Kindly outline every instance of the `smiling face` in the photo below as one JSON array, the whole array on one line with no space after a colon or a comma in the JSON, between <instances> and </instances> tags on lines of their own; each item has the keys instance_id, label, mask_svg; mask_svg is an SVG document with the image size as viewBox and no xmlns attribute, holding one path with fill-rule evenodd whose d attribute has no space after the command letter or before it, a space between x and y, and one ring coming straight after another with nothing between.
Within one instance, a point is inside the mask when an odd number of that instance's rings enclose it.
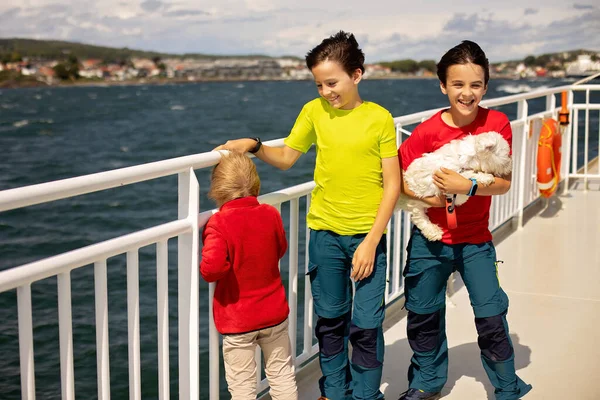
<instances>
[{"instance_id":1,"label":"smiling face","mask_svg":"<svg viewBox=\"0 0 600 400\"><path fill-rule=\"evenodd\" d=\"M331 106L337 109L350 110L355 108L362 103L358 91L358 84L362 77L362 70L356 69L350 76L338 62L326 60L313 67L311 71L314 77L317 88L320 96L327 100Z\"/></svg>"},{"instance_id":2,"label":"smiling face","mask_svg":"<svg viewBox=\"0 0 600 400\"><path fill-rule=\"evenodd\" d=\"M448 96L450 107L449 113L444 113L443 117L445 122L458 127L467 125L474 121L477 115L478 106L487 90L485 82L485 76L483 68L476 64L468 63L451 65L447 70L447 75L446 82L440 82L441 91Z\"/></svg>"}]
</instances>

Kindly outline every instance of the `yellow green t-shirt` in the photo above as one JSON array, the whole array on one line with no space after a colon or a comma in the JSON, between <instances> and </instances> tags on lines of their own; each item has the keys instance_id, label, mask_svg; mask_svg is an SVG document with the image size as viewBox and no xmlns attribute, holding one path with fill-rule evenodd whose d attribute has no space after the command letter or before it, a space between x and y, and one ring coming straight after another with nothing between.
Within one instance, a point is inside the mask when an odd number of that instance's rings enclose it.
<instances>
[{"instance_id":1,"label":"yellow green t-shirt","mask_svg":"<svg viewBox=\"0 0 600 400\"><path fill-rule=\"evenodd\" d=\"M351 110L334 109L324 98L318 98L305 104L296 121L289 136L283 141L286 145L305 154L314 142L316 146L316 162L314 174L315 188L312 193L310 209L307 218L308 227L315 230L329 230L342 235L350 235L369 232L374 222L383 195L382 159L397 156L395 125L391 114L384 108L372 102L365 102Z\"/></svg>"}]
</instances>

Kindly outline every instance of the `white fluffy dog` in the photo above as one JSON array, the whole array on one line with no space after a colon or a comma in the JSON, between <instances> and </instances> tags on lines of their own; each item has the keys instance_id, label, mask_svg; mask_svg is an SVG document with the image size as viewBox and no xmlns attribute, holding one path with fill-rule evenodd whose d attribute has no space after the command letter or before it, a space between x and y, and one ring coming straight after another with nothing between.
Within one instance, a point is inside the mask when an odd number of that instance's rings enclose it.
<instances>
[{"instance_id":1,"label":"white fluffy dog","mask_svg":"<svg viewBox=\"0 0 600 400\"><path fill-rule=\"evenodd\" d=\"M494 176L506 176L512 172L512 160L510 156L510 147L506 140L498 133L492 131L476 135L469 135L459 140L454 140L438 149L434 152L425 154L420 158L413 161L404 173L404 178L409 188L420 198L441 195L440 189L433 183L433 174L442 167L459 173L466 178L475 178L479 186L488 186L494 182ZM399 202L400 207L412 213L412 221L429 241L436 241L442 239L442 231L440 227L430 221L425 211L428 205L421 201L411 199L405 196L401 196ZM455 201L456 206L462 205L468 200L469 196L458 194Z\"/></svg>"}]
</instances>

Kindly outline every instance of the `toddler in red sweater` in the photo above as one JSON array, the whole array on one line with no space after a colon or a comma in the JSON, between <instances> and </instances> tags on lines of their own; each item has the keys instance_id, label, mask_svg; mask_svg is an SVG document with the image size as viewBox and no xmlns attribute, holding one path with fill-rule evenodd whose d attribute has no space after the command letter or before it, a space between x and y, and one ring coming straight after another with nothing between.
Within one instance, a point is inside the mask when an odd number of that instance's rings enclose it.
<instances>
[{"instance_id":1,"label":"toddler in red sweater","mask_svg":"<svg viewBox=\"0 0 600 400\"><path fill-rule=\"evenodd\" d=\"M207 282L216 282L213 311L216 328L223 336L223 355L228 388L233 400L256 399L257 391L255 349L258 344L264 355L266 375L270 385L270 395L275 400L296 400L298 396L288 330L288 319L289 309L278 266L279 261L287 251L287 242L281 217L277 209L269 205L259 203L257 199L260 188L260 181L254 163L244 154L232 152L223 156L212 172L211 187L208 196L215 201L219 209L207 222L202 235L203 244L200 272Z\"/></svg>"}]
</instances>

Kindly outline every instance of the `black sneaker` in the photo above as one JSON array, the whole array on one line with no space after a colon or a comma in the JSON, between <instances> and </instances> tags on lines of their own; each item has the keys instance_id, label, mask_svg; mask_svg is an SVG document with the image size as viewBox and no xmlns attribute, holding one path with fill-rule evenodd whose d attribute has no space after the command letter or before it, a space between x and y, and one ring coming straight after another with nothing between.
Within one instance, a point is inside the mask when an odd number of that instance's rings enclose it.
<instances>
[{"instance_id":1,"label":"black sneaker","mask_svg":"<svg viewBox=\"0 0 600 400\"><path fill-rule=\"evenodd\" d=\"M436 393L432 392L425 392L421 390L411 388L405 392L401 394L400 398L397 400L437 400L441 398L441 393L439 392Z\"/></svg>"}]
</instances>

